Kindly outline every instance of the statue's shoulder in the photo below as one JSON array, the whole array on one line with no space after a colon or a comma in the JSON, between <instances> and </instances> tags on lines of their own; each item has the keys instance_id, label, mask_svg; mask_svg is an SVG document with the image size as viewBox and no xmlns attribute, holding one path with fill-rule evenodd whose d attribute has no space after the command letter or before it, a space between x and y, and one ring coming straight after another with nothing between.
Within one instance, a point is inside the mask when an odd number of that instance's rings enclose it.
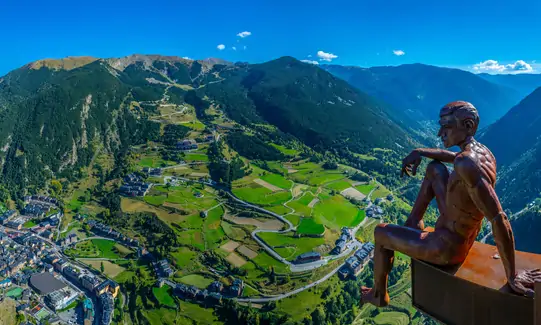
<instances>
[{"instance_id":1,"label":"statue's shoulder","mask_svg":"<svg viewBox=\"0 0 541 325\"><path fill-rule=\"evenodd\" d=\"M468 184L472 186L477 183L481 179L487 179L492 183L495 179L495 160L494 160L491 152L483 146L482 147L478 145L472 147L459 153L454 160L454 169L459 176Z\"/></svg>"},{"instance_id":2,"label":"statue's shoulder","mask_svg":"<svg viewBox=\"0 0 541 325\"><path fill-rule=\"evenodd\" d=\"M460 173L465 172L473 168L474 170L478 162L476 158L476 154L470 150L464 150L456 155L454 162L454 169L458 171Z\"/></svg>"}]
</instances>

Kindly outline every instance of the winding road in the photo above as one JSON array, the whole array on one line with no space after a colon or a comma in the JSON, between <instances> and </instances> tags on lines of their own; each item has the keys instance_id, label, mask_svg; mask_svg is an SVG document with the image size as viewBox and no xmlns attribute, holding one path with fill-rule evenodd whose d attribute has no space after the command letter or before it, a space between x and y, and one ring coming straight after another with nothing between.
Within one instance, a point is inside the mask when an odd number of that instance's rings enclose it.
<instances>
[{"instance_id":1,"label":"winding road","mask_svg":"<svg viewBox=\"0 0 541 325\"><path fill-rule=\"evenodd\" d=\"M341 253L337 255L327 256L320 260L315 262L299 264L294 264L282 257L267 244L263 240L259 238L257 234L262 232L283 233L289 232L297 229L292 223L283 216L242 200L238 198L228 190L210 181L188 179L183 177L165 176L164 183L166 184L173 179L185 181L191 181L203 184L225 192L233 201L260 212L273 216L287 225L287 229L283 230L264 230L260 229L252 231L251 235L255 241L259 244L273 257L277 260L289 266L292 272L303 272L315 269L325 265L329 262L346 256L354 250L362 247L362 243L355 239L356 232L362 227L367 224L366 219L354 228L352 232L354 239L346 244L346 249ZM233 298L240 302L244 302L261 303L279 300L296 294L313 287L327 280L335 274L346 263L343 263L337 267L320 279L314 282L289 292L279 295L263 297L264 298ZM173 287L177 284L166 279L163 281ZM369 198L375 190L374 188L367 196ZM372 204L371 201L367 207Z\"/></svg>"},{"instance_id":2,"label":"winding road","mask_svg":"<svg viewBox=\"0 0 541 325\"><path fill-rule=\"evenodd\" d=\"M324 266L329 262L343 257L351 253L351 251L362 246L360 242L355 239L355 234L363 224L362 222L354 228L352 232L354 239L346 244L346 248L343 252L337 255L327 256L320 260L308 263L298 264L292 263L284 258L279 254L268 244L257 235L261 233L265 232L270 233L285 233L296 230L296 228L290 221L283 216L242 200L238 198L228 190L209 181L195 180L196 182L204 184L214 188L223 190L234 201L255 210L272 216L280 220L288 226L286 230L270 230L256 229L251 234L252 238L272 256L277 260L289 266L291 271L295 273L309 271ZM165 183L174 178L185 181L194 181L194 180L180 177L167 176L163 178ZM369 199L374 191L374 189L367 195Z\"/></svg>"}]
</instances>

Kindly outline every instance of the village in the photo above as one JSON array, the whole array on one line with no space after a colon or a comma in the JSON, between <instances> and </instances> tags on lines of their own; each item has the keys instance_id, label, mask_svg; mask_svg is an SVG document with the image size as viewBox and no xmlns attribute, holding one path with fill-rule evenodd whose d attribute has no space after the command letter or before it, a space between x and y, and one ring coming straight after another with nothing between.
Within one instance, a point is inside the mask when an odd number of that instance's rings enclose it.
<instances>
[{"instance_id":1,"label":"village","mask_svg":"<svg viewBox=\"0 0 541 325\"><path fill-rule=\"evenodd\" d=\"M16 310L41 322L46 321L50 324L110 324L114 307L114 300L119 291L119 285L83 264L70 259L63 252L63 248L76 243L77 237L70 235L63 239L58 239L57 244L51 241L62 216L57 199L35 195L24 198L26 205L20 215L14 210L10 210L0 215L0 222L2 226L0 233L0 270L2 294L1 299L8 298L16 300L17 304ZM137 246L138 242L130 239L101 224L90 221L88 226L96 228L94 230L131 245ZM72 308L80 302L82 306L82 312L78 316Z\"/></svg>"}]
</instances>

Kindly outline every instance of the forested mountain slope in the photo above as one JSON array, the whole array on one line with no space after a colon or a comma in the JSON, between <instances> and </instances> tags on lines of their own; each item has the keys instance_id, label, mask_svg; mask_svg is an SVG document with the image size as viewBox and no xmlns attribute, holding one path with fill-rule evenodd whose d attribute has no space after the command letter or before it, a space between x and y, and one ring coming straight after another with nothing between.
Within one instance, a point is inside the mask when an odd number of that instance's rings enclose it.
<instances>
[{"instance_id":1,"label":"forested mountain slope","mask_svg":"<svg viewBox=\"0 0 541 325\"><path fill-rule=\"evenodd\" d=\"M336 76L343 79L364 92L388 103L399 114L405 114L414 120L420 120L437 121L439 109L448 102L459 100L471 101L478 109L481 117L481 127L489 125L505 114L511 107L519 102L522 97L520 93L514 89L493 83L475 74L462 70L419 64L407 64L398 66L386 66L366 68L334 65L323 65L322 67Z\"/></svg>"},{"instance_id":2,"label":"forested mountain slope","mask_svg":"<svg viewBox=\"0 0 541 325\"><path fill-rule=\"evenodd\" d=\"M333 150L344 153L354 152L362 153L376 147L403 150L414 145L415 141L407 134L406 127L391 119L387 108L371 97L353 88L348 84L319 68L288 57L256 65L236 64L214 59L199 61L153 55L134 55L116 59L72 58L34 62L12 72L0 79L0 151L3 182L10 188L13 197L20 198L26 193L45 186L49 178L75 178L100 149L115 153L128 146L156 138L160 134L159 125L146 119L149 113L156 113L156 104L165 100L177 104L187 104L194 107L198 118L203 121L209 117L206 112L211 107L224 110L231 118L242 124L271 123L283 132L294 136L317 150Z\"/></svg>"},{"instance_id":3,"label":"forested mountain slope","mask_svg":"<svg viewBox=\"0 0 541 325\"><path fill-rule=\"evenodd\" d=\"M505 206L513 210L519 210L527 203L538 196L541 191L541 155L539 139L541 135L541 89L540 87L513 108L503 117L480 134L479 140L490 148L495 155L499 168L499 180L497 186Z\"/></svg>"}]
</instances>

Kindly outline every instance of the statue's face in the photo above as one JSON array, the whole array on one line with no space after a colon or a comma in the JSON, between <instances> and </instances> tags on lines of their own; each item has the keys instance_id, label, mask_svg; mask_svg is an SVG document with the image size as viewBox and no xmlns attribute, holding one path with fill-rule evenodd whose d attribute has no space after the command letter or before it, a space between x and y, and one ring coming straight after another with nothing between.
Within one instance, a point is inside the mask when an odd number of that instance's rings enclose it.
<instances>
[{"instance_id":1,"label":"statue's face","mask_svg":"<svg viewBox=\"0 0 541 325\"><path fill-rule=\"evenodd\" d=\"M440 129L438 135L441 139L445 147L449 148L459 144L465 141L469 134L469 130L465 127L461 125L454 115L455 114L448 114L446 115L441 115L439 123L440 125Z\"/></svg>"}]
</instances>

